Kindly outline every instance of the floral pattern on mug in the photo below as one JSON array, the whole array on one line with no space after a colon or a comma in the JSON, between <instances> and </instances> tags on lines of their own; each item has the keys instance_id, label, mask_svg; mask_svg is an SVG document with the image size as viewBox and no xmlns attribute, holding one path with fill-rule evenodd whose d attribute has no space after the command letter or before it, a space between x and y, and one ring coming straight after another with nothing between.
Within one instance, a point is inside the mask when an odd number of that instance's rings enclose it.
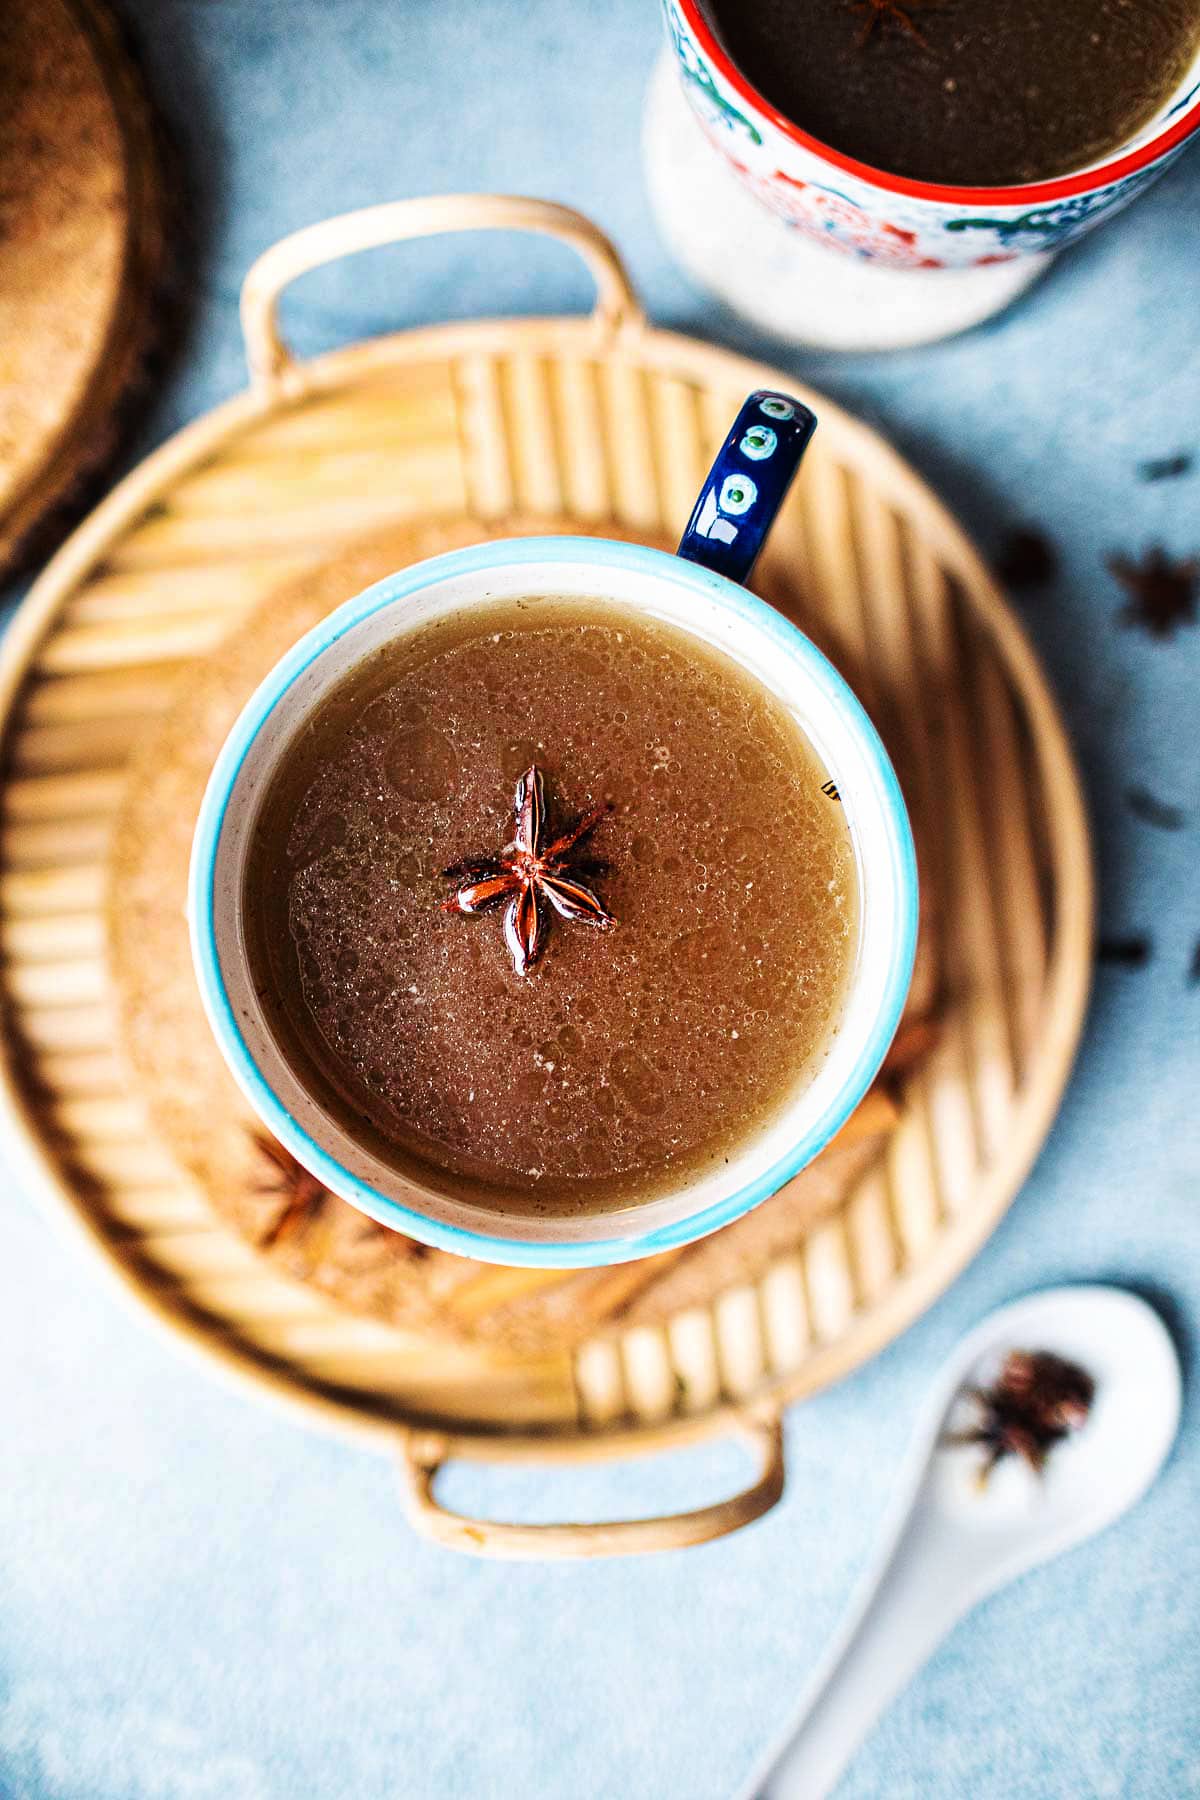
<instances>
[{"instance_id":1,"label":"floral pattern on mug","mask_svg":"<svg viewBox=\"0 0 1200 1800\"><path fill-rule=\"evenodd\" d=\"M1018 248L1045 249L1075 239L1118 204L1123 204L1144 187L1150 184L1178 154L1178 149L1153 168L1130 175L1121 182L1095 192L1075 196L1010 217L959 217L945 221L944 229L950 232L985 230L993 232L1002 243Z\"/></svg>"},{"instance_id":2,"label":"floral pattern on mug","mask_svg":"<svg viewBox=\"0 0 1200 1800\"><path fill-rule=\"evenodd\" d=\"M689 89L693 107L706 124L744 135L751 144L762 145L761 134L748 118L722 94L698 50L686 33L679 15L672 6L668 11L668 25L683 78Z\"/></svg>"},{"instance_id":3,"label":"floral pattern on mug","mask_svg":"<svg viewBox=\"0 0 1200 1800\"><path fill-rule=\"evenodd\" d=\"M734 164L744 183L791 226L807 235L854 256L899 267L916 268L942 268L942 261L924 254L915 231L880 221L848 195L833 188L792 178L777 170L764 179L743 163Z\"/></svg>"}]
</instances>

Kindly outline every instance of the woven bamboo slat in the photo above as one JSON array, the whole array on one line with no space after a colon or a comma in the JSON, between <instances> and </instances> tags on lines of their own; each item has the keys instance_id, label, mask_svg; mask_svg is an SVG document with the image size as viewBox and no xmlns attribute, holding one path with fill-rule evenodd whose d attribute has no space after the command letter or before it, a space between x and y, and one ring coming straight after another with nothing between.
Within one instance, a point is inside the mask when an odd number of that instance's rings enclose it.
<instances>
[{"instance_id":1,"label":"woven bamboo slat","mask_svg":"<svg viewBox=\"0 0 1200 1800\"><path fill-rule=\"evenodd\" d=\"M107 847L132 751L181 678L272 589L368 529L412 518L502 519L515 510L676 533L718 439L748 388L794 384L776 371L646 324L614 249L580 216L534 201L463 195L378 207L295 234L262 257L245 283L243 312L251 388L162 446L99 507L44 572L7 637L0 666L5 761L0 789L0 984L6 1126L55 1211L176 1339L302 1411L401 1453L411 1519L440 1541L495 1556L599 1554L699 1542L757 1518L783 1489L779 1411L874 1354L938 1294L986 1238L1023 1181L1056 1112L1080 1031L1091 967L1092 869L1078 782L1056 710L1032 652L972 544L911 470L868 428L812 394L822 425L755 582L832 652L896 745L927 864L944 986L940 1036L906 1087L903 1115L881 1159L843 1203L766 1271L656 1325L604 1331L575 1352L533 1357L431 1343L348 1312L268 1266L219 1220L149 1132L116 1053L102 924ZM331 257L432 232L482 227L550 232L575 246L596 276L600 299L590 317L465 322L386 337L299 362L278 335L275 304L286 282ZM756 1460L747 1493L674 1520L564 1527L493 1526L444 1514L432 1493L435 1469L448 1457L580 1459L642 1453L727 1431L741 1434Z\"/></svg>"}]
</instances>

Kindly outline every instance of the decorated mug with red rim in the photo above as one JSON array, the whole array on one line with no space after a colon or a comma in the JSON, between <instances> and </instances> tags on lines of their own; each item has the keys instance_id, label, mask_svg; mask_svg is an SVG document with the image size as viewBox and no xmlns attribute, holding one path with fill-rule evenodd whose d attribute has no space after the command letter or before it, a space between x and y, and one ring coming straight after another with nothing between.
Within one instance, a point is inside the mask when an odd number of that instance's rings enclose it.
<instances>
[{"instance_id":1,"label":"decorated mug with red rim","mask_svg":"<svg viewBox=\"0 0 1200 1800\"><path fill-rule=\"evenodd\" d=\"M664 0L668 36L686 99L707 137L750 192L784 222L819 242L884 267L917 270L964 270L1015 262L1061 248L1125 205L1170 165L1200 126L1200 55L1162 110L1130 141L1091 166L1062 177L1009 187L954 187L900 177L862 163L815 138L772 106L730 59L699 0Z\"/></svg>"}]
</instances>

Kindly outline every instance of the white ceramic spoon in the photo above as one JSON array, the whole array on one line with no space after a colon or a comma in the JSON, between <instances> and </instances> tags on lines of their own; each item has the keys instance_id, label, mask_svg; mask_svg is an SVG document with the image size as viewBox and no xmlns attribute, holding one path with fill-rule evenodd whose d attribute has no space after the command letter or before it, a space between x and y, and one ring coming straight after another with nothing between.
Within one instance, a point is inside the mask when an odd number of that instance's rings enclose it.
<instances>
[{"instance_id":1,"label":"white ceramic spoon","mask_svg":"<svg viewBox=\"0 0 1200 1800\"><path fill-rule=\"evenodd\" d=\"M945 1366L921 1418L879 1550L787 1733L758 1768L740 1800L818 1800L830 1792L863 1738L948 1632L979 1600L1026 1571L1100 1531L1136 1502L1153 1482L1175 1439L1181 1402L1181 1375L1175 1348L1157 1313L1133 1294L1106 1286L1076 1286L1038 1292L993 1313L958 1345ZM979 1448L945 1444L946 1433L978 1417L964 1390L992 1382L1009 1350L1050 1350L1088 1370L1095 1382L1095 1397L1086 1425L1053 1448L1040 1478L1014 1456L1004 1459L981 1488Z\"/></svg>"}]
</instances>

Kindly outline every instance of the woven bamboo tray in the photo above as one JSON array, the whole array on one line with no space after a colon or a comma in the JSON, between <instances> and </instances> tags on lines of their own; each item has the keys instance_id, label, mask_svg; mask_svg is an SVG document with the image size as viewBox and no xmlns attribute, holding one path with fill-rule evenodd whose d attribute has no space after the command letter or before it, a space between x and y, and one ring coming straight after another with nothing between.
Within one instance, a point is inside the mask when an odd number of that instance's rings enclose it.
<instances>
[{"instance_id":1,"label":"woven bamboo tray","mask_svg":"<svg viewBox=\"0 0 1200 1800\"><path fill-rule=\"evenodd\" d=\"M102 919L107 847L133 749L178 682L272 588L364 531L412 518L560 515L656 534L677 531L736 404L754 385L795 385L776 371L647 325L614 249L581 217L544 203L479 196L400 202L313 227L279 243L251 270L242 296L251 388L164 445L105 501L46 569L6 639L0 671L5 763L0 794L0 975L5 1123L55 1210L173 1336L265 1392L401 1456L411 1519L442 1542L498 1556L593 1554L700 1542L758 1517L783 1491L780 1409L860 1364L926 1307L983 1242L1020 1186L1056 1112L1078 1038L1091 966L1092 896L1089 848L1078 783L1055 707L1030 649L971 543L910 469L873 433L816 395L821 427L755 583L829 645L910 766L909 799L927 852L944 982L944 1024L877 1167L756 1284L736 1286L654 1328L611 1330L573 1352L530 1358L431 1343L345 1312L314 1290L275 1272L212 1214L148 1132L115 1050ZM585 257L600 293L590 317L473 322L407 332L298 362L277 335L276 301L293 277L334 257L406 237L485 227L550 232ZM537 1527L456 1519L433 1498L432 1477L446 1457L576 1460L648 1452L735 1430L757 1456L753 1485L730 1501L670 1519Z\"/></svg>"}]
</instances>

